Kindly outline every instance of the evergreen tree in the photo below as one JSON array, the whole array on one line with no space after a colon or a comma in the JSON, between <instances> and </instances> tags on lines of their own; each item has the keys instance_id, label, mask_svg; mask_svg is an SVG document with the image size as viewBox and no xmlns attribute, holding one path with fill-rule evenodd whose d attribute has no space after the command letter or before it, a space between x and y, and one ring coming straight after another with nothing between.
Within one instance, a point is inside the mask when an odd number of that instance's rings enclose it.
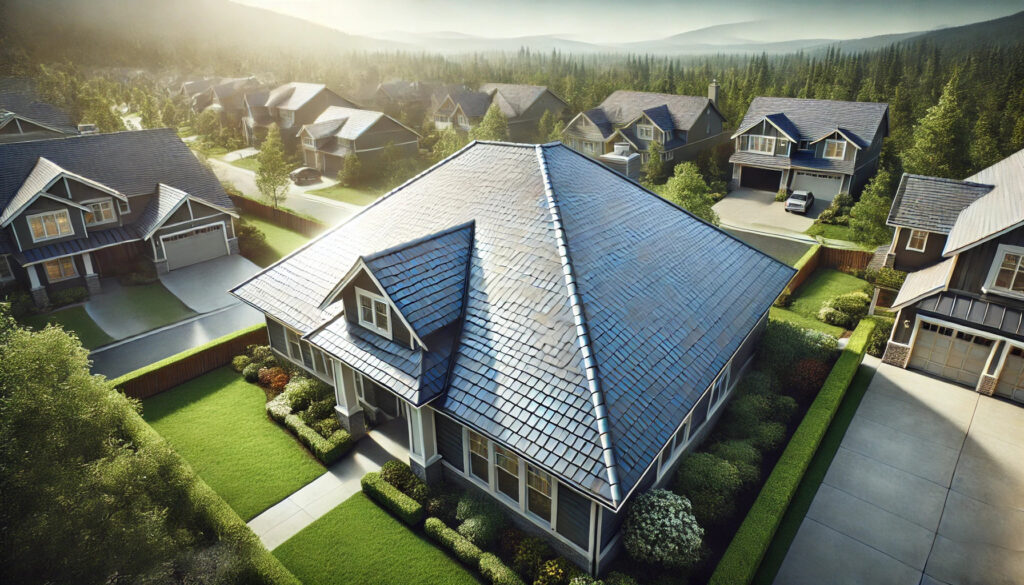
<instances>
[{"instance_id":1,"label":"evergreen tree","mask_svg":"<svg viewBox=\"0 0 1024 585\"><path fill-rule=\"evenodd\" d=\"M689 211L694 215L714 225L719 225L719 218L717 214L712 208L715 202L715 198L711 190L700 173L696 165L691 162L685 162L676 166L674 175L668 179L663 190L663 196L667 199Z\"/></svg>"},{"instance_id":2,"label":"evergreen tree","mask_svg":"<svg viewBox=\"0 0 1024 585\"><path fill-rule=\"evenodd\" d=\"M507 120L501 112L497 105L492 104L479 124L474 128L469 131L470 140L504 141L508 140L509 134Z\"/></svg>"},{"instance_id":3,"label":"evergreen tree","mask_svg":"<svg viewBox=\"0 0 1024 585\"><path fill-rule=\"evenodd\" d=\"M545 110L538 123L537 135L536 142L543 142L547 141L554 127L555 120L551 110Z\"/></svg>"},{"instance_id":4,"label":"evergreen tree","mask_svg":"<svg viewBox=\"0 0 1024 585\"><path fill-rule=\"evenodd\" d=\"M661 156L663 151L660 143L655 141L650 141L648 149L648 159L643 166L643 181L652 185L661 179L664 175L666 166Z\"/></svg>"},{"instance_id":5,"label":"evergreen tree","mask_svg":"<svg viewBox=\"0 0 1024 585\"><path fill-rule=\"evenodd\" d=\"M343 167L339 170L337 178L340 184L344 187L352 187L358 184L362 178L362 165L357 154L351 153L345 157Z\"/></svg>"},{"instance_id":6,"label":"evergreen tree","mask_svg":"<svg viewBox=\"0 0 1024 585\"><path fill-rule=\"evenodd\" d=\"M276 124L270 127L257 158L259 164L256 174L256 187L269 204L276 208L284 201L290 184L289 173L289 165L284 153L279 131Z\"/></svg>"},{"instance_id":7,"label":"evergreen tree","mask_svg":"<svg viewBox=\"0 0 1024 585\"><path fill-rule=\"evenodd\" d=\"M432 152L432 157L435 162L439 161L453 154L463 147L467 144L467 138L452 128L447 128L439 133L439 137L435 143Z\"/></svg>"},{"instance_id":8,"label":"evergreen tree","mask_svg":"<svg viewBox=\"0 0 1024 585\"><path fill-rule=\"evenodd\" d=\"M852 231L854 240L867 245L878 246L891 241L892 235L892 230L886 223L893 199L889 195L892 188L892 175L886 170L881 168L868 184L862 193L860 200L851 208L849 225Z\"/></svg>"},{"instance_id":9,"label":"evergreen tree","mask_svg":"<svg viewBox=\"0 0 1024 585\"><path fill-rule=\"evenodd\" d=\"M959 94L959 74L955 73L945 86L937 104L929 108L914 130L910 146L904 151L902 159L905 171L910 173L958 179L964 176L965 166L962 161L966 158L964 138L964 114Z\"/></svg>"},{"instance_id":10,"label":"evergreen tree","mask_svg":"<svg viewBox=\"0 0 1024 585\"><path fill-rule=\"evenodd\" d=\"M177 110L173 101L168 99L166 100L162 109L160 117L163 124L170 127L175 127L180 123Z\"/></svg>"},{"instance_id":11,"label":"evergreen tree","mask_svg":"<svg viewBox=\"0 0 1024 585\"><path fill-rule=\"evenodd\" d=\"M987 111L981 114L975 123L971 133L970 146L968 150L972 168L977 170L986 168L994 164L1003 158L999 149L998 130L993 112Z\"/></svg>"},{"instance_id":12,"label":"evergreen tree","mask_svg":"<svg viewBox=\"0 0 1024 585\"><path fill-rule=\"evenodd\" d=\"M551 131L547 138L549 142L562 141L562 134L565 128L565 122L559 119L553 126Z\"/></svg>"}]
</instances>

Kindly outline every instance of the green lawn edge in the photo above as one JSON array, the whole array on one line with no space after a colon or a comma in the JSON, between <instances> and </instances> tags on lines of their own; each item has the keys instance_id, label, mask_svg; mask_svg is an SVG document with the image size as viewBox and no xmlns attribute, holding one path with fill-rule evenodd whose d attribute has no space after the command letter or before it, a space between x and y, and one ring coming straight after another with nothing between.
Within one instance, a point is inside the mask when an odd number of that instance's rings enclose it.
<instances>
[{"instance_id":1,"label":"green lawn edge","mask_svg":"<svg viewBox=\"0 0 1024 585\"><path fill-rule=\"evenodd\" d=\"M751 583L801 482L862 362L870 335L876 324L870 320L861 320L820 391L798 427L712 575L709 585L747 585Z\"/></svg>"},{"instance_id":2,"label":"green lawn edge","mask_svg":"<svg viewBox=\"0 0 1024 585\"><path fill-rule=\"evenodd\" d=\"M29 315L22 318L23 324L40 331L49 324L61 327L67 332L76 335L84 347L90 350L113 342L116 340L105 332L88 314L84 307L80 305L67 308L63 308L46 314Z\"/></svg>"}]
</instances>

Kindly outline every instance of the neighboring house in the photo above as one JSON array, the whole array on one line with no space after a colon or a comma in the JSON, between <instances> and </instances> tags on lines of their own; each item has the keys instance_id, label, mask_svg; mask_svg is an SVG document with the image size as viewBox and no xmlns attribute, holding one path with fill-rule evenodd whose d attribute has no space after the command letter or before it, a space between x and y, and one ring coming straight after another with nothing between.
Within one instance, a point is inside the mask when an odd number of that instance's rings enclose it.
<instances>
[{"instance_id":1,"label":"neighboring house","mask_svg":"<svg viewBox=\"0 0 1024 585\"><path fill-rule=\"evenodd\" d=\"M40 306L48 304L48 294L67 287L85 286L92 294L100 290L100 277L123 272L141 257L152 261L160 273L238 251L233 222L237 217L231 202L213 173L201 164L171 128L106 134L96 134L0 145L0 281L22 283Z\"/></svg>"},{"instance_id":2,"label":"neighboring house","mask_svg":"<svg viewBox=\"0 0 1024 585\"><path fill-rule=\"evenodd\" d=\"M480 87L479 91L457 91L449 93L433 111L434 124L437 129L454 128L467 132L479 123L491 105L497 105L508 122L509 139L513 141L532 141L535 137L540 119L544 113L550 111L556 120L561 118L567 106L564 101L544 86L492 83L488 83Z\"/></svg>"},{"instance_id":3,"label":"neighboring house","mask_svg":"<svg viewBox=\"0 0 1024 585\"><path fill-rule=\"evenodd\" d=\"M902 367L911 367L966 386L985 394L1003 396L1024 403L1024 214L1024 149L963 181L904 175L888 221L898 229L888 259L896 268L910 271L893 305L899 312L883 361Z\"/></svg>"},{"instance_id":4,"label":"neighboring house","mask_svg":"<svg viewBox=\"0 0 1024 585\"><path fill-rule=\"evenodd\" d=\"M345 157L355 153L362 162L374 160L389 145L393 146L401 156L413 157L418 153L419 135L415 132L392 118L380 112L335 106L330 106L313 123L302 126L298 134L302 147L304 162L306 166L318 169L327 176L334 176L343 167Z\"/></svg>"},{"instance_id":5,"label":"neighboring house","mask_svg":"<svg viewBox=\"0 0 1024 585\"><path fill-rule=\"evenodd\" d=\"M303 125L312 124L330 105L358 109L360 106L339 95L322 84L291 82L269 91L263 90L244 95L246 114L242 121L244 134L248 144L254 146L261 142L265 136L268 128L276 124L281 134L282 141L288 149L294 150L297 144L297 132Z\"/></svg>"},{"instance_id":6,"label":"neighboring house","mask_svg":"<svg viewBox=\"0 0 1024 585\"><path fill-rule=\"evenodd\" d=\"M651 143L657 142L662 148L661 160L672 163L695 158L697 154L728 140L728 135L722 133L727 121L717 107L718 84L714 81L709 87L709 97L699 97L620 90L614 92L596 108L579 114L568 124L562 134L562 142L581 153L596 158L608 166L632 178L639 178L642 164L647 162Z\"/></svg>"},{"instance_id":7,"label":"neighboring house","mask_svg":"<svg viewBox=\"0 0 1024 585\"><path fill-rule=\"evenodd\" d=\"M884 103L765 97L757 97L752 102L738 130L732 136L735 140L735 152L729 160L733 165L733 183L738 186L775 192L781 189L810 191L827 206L838 193L859 194L866 183L876 172L883 140L889 133L888 105Z\"/></svg>"},{"instance_id":8,"label":"neighboring house","mask_svg":"<svg viewBox=\"0 0 1024 585\"><path fill-rule=\"evenodd\" d=\"M191 108L198 113L208 109L212 109L222 114L227 121L238 122L246 115L247 111L244 99L247 94L265 90L265 86L254 77L244 78L225 78L203 91L191 96Z\"/></svg>"},{"instance_id":9,"label":"neighboring house","mask_svg":"<svg viewBox=\"0 0 1024 585\"><path fill-rule=\"evenodd\" d=\"M771 305L795 271L566 146L476 142L395 190L307 246L235 288L232 293L266 315L271 347L279 354L335 388L339 421L357 437L364 433L364 420L406 419L409 431L410 464L427 481L446 480L486 492L507 508L519 527L544 536L563 554L592 573L604 569L621 548L621 529L626 509L637 493L668 483L683 452L706 435L755 351Z\"/></svg>"},{"instance_id":10,"label":"neighboring house","mask_svg":"<svg viewBox=\"0 0 1024 585\"><path fill-rule=\"evenodd\" d=\"M0 143L28 141L79 134L67 113L53 105L43 102L35 92L32 83L27 80L15 78L2 78L0 82Z\"/></svg>"},{"instance_id":11,"label":"neighboring house","mask_svg":"<svg viewBox=\"0 0 1024 585\"><path fill-rule=\"evenodd\" d=\"M428 111L434 111L449 94L467 91L465 85L453 85L430 82L399 80L395 80L378 84L369 94L367 101L382 111L393 114L404 111L411 112L411 119L417 119Z\"/></svg>"}]
</instances>

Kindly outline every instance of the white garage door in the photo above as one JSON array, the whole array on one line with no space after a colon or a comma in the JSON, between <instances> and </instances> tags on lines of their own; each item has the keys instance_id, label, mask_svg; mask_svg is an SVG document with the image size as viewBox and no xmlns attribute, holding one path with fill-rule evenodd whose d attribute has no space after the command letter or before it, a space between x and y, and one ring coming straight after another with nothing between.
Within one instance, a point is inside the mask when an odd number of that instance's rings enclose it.
<instances>
[{"instance_id":1,"label":"white garage door","mask_svg":"<svg viewBox=\"0 0 1024 585\"><path fill-rule=\"evenodd\" d=\"M842 187L843 180L842 176L804 171L795 171L791 186L791 190L802 190L812 192L816 199L825 202L826 206L840 191Z\"/></svg>"},{"instance_id":2,"label":"white garage door","mask_svg":"<svg viewBox=\"0 0 1024 585\"><path fill-rule=\"evenodd\" d=\"M167 262L168 271L201 262L224 255L228 253L223 224L213 224L185 232L168 236L161 237Z\"/></svg>"},{"instance_id":3,"label":"white garage door","mask_svg":"<svg viewBox=\"0 0 1024 585\"><path fill-rule=\"evenodd\" d=\"M1024 402L1024 349L1017 347L1010 347L996 388L996 394L1002 396L1012 399L1019 402Z\"/></svg>"},{"instance_id":4,"label":"white garage door","mask_svg":"<svg viewBox=\"0 0 1024 585\"><path fill-rule=\"evenodd\" d=\"M952 328L922 322L915 341L909 366L960 384L975 387L984 369L993 345L993 340L963 332Z\"/></svg>"}]
</instances>

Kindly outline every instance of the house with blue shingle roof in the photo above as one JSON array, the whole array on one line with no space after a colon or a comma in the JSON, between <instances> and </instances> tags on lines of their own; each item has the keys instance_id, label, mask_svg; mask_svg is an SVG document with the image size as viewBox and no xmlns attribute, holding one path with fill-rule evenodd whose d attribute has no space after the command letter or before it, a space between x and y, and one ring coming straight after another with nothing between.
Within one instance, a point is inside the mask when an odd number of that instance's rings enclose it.
<instances>
[{"instance_id":1,"label":"house with blue shingle roof","mask_svg":"<svg viewBox=\"0 0 1024 585\"><path fill-rule=\"evenodd\" d=\"M364 420L406 419L410 466L427 481L451 481L485 492L506 507L521 528L545 537L559 552L593 573L607 566L619 549L625 508L639 492L667 483L682 453L705 436L756 349L770 306L794 271L593 160L557 143L538 145L475 142L386 195L355 216L235 288L231 293L265 314L271 347L277 354L334 387L339 421L357 437L366 432Z\"/></svg>"}]
</instances>

